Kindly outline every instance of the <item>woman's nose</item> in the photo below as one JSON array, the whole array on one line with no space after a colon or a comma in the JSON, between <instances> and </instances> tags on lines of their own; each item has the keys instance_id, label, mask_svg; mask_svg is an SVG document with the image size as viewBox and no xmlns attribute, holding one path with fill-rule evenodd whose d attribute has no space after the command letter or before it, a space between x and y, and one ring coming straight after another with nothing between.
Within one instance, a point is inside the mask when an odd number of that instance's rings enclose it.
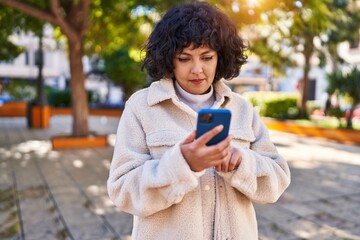
<instances>
[{"instance_id":1,"label":"woman's nose","mask_svg":"<svg viewBox=\"0 0 360 240\"><path fill-rule=\"evenodd\" d=\"M199 74L203 73L203 67L201 63L196 61L195 61L192 67L191 72L191 73L195 74Z\"/></svg>"}]
</instances>

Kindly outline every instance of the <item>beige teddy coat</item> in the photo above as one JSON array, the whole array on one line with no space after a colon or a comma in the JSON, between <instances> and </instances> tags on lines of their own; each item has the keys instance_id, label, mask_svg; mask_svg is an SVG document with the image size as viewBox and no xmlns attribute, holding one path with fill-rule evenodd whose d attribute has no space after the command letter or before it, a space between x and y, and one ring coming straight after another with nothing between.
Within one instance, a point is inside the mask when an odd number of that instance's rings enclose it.
<instances>
[{"instance_id":1,"label":"beige teddy coat","mask_svg":"<svg viewBox=\"0 0 360 240\"><path fill-rule=\"evenodd\" d=\"M172 80L164 79L153 83L147 88L134 93L127 102L119 123L113 157L107 184L110 198L120 210L134 215L132 239L141 240L151 239L156 240L201 240L220 239L247 240L258 239L256 215L251 202L274 203L290 184L290 173L287 163L279 154L269 138L268 132L254 108L239 95L235 93L220 80L214 86L216 98L213 108L228 108L232 113L230 132L234 137L231 144L242 152L242 160L238 169L228 173L219 173L212 169L195 174L189 167L180 150L180 144L196 127L197 113L179 100L176 94ZM214 236L214 229L217 229L218 236ZM216 205L216 191L219 199ZM216 215L215 206L219 207Z\"/></svg>"}]
</instances>

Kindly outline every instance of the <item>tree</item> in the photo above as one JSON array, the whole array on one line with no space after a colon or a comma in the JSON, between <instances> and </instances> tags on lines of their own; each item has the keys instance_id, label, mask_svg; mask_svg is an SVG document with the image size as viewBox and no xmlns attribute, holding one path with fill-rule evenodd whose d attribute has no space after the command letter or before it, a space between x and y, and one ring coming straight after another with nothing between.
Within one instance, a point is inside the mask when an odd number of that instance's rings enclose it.
<instances>
[{"instance_id":1,"label":"tree","mask_svg":"<svg viewBox=\"0 0 360 240\"><path fill-rule=\"evenodd\" d=\"M330 64L331 68L330 72L336 72L341 69L341 65L346 64L344 59L342 59L338 52L338 45L343 42L359 42L360 17L360 13L359 8L354 0L336 0L329 4L328 5L330 10L334 13L335 17L331 19L332 24L332 28L328 29L326 36L322 41L323 45L326 46L321 53L324 63L326 62Z\"/></svg>"},{"instance_id":2,"label":"tree","mask_svg":"<svg viewBox=\"0 0 360 240\"><path fill-rule=\"evenodd\" d=\"M287 36L287 29L279 26L279 19L283 19L282 25L286 26L286 19L289 17L283 12L275 9L263 14L263 20L256 24L255 26L251 27L244 32L249 36L250 46L249 45L250 51L260 58L261 62L265 63L271 67L273 76L279 76L283 75L287 67L294 67L296 63L295 59L289 56L288 50L284 50L284 40Z\"/></svg>"},{"instance_id":3,"label":"tree","mask_svg":"<svg viewBox=\"0 0 360 240\"><path fill-rule=\"evenodd\" d=\"M356 107L360 102L360 72L358 68L354 67L345 77L343 82L341 84L340 90L343 94L347 94L352 100L352 104L350 109L350 113L347 120L347 128L352 129L352 119L353 113Z\"/></svg>"},{"instance_id":4,"label":"tree","mask_svg":"<svg viewBox=\"0 0 360 240\"><path fill-rule=\"evenodd\" d=\"M103 74L114 83L122 87L124 91L125 100L135 91L146 84L146 74L141 72L140 63L142 56L142 51L147 38L150 34L153 27L156 22L167 9L179 3L179 2L159 0L139 0L135 1L119 1L115 2L107 1L97 1L97 10L91 12L91 30L87 34L87 40L85 46L85 51L92 54L93 62L104 62L104 69L100 63L100 68L97 73ZM185 3L191 1L181 1Z\"/></svg>"},{"instance_id":5,"label":"tree","mask_svg":"<svg viewBox=\"0 0 360 240\"><path fill-rule=\"evenodd\" d=\"M342 71L338 70L329 74L328 75L328 86L327 90L330 95L338 91L341 95L350 97L352 101L350 110L349 115L347 118L347 128L352 129L352 120L353 112L358 104L360 104L360 72L357 67L353 67L348 73L343 73Z\"/></svg>"},{"instance_id":6,"label":"tree","mask_svg":"<svg viewBox=\"0 0 360 240\"><path fill-rule=\"evenodd\" d=\"M143 24L145 20L149 20L148 14L143 14L140 18L136 11L144 10L148 10L156 13L155 9L160 9L164 10L177 3L169 0L165 1L155 0L147 1L143 0L133 1L117 0L97 1L85 0L49 0L45 1L29 0L0 0L0 4L7 7L7 11L11 11L15 14L21 12L30 16L36 19L50 23L67 38L71 78L70 82L72 103L72 113L73 119L72 134L76 136L88 135L89 131L88 126L88 107L87 96L85 88L85 75L83 69L82 58L84 53L101 55L105 52L114 50L124 46L140 48L140 43L144 42L146 38L146 33L140 38L138 33L142 31L139 26ZM20 25L20 21L15 23Z\"/></svg>"},{"instance_id":7,"label":"tree","mask_svg":"<svg viewBox=\"0 0 360 240\"><path fill-rule=\"evenodd\" d=\"M276 3L267 3L266 8L259 14L258 21L251 27L252 41L251 50L258 54L262 61L281 71L281 67L292 66L295 61L292 57L300 54L303 58L303 76L301 80L301 100L299 103L300 116L306 117L306 103L308 99L309 77L309 72L311 68L310 62L311 58L317 50L315 44L315 39L326 32L330 27L330 21L332 14L327 5L328 1L326 0L293 1L289 0L283 0Z\"/></svg>"},{"instance_id":8,"label":"tree","mask_svg":"<svg viewBox=\"0 0 360 240\"><path fill-rule=\"evenodd\" d=\"M70 83L71 87L73 124L72 131L74 136L89 135L88 122L88 107L87 96L85 88L85 76L82 62L84 38L89 25L89 18L91 1L87 0L69 1L51 0L44 2L38 3L38 1L0 0L0 4L5 5L13 9L20 11L33 17L50 23L55 26L58 26L66 37L68 42L71 79Z\"/></svg>"},{"instance_id":9,"label":"tree","mask_svg":"<svg viewBox=\"0 0 360 240\"><path fill-rule=\"evenodd\" d=\"M42 29L45 22L31 17L27 15L13 9L0 5L0 42L2 47L0 50L0 60L11 60L17 57L21 53L23 52L24 48L14 45L14 44L10 37L13 33L28 32L32 32L38 35Z\"/></svg>"},{"instance_id":10,"label":"tree","mask_svg":"<svg viewBox=\"0 0 360 240\"><path fill-rule=\"evenodd\" d=\"M106 76L110 79L116 84L122 86L126 100L129 98L131 94L139 88L144 86L146 82L146 77L145 73L140 71L141 64L133 59L129 56L129 49L125 47L117 50L110 54L104 56L105 64L105 69Z\"/></svg>"},{"instance_id":11,"label":"tree","mask_svg":"<svg viewBox=\"0 0 360 240\"><path fill-rule=\"evenodd\" d=\"M303 75L302 82L300 110L300 116L305 117L307 116L306 104L309 98L308 94L309 92L309 74L311 67L310 60L316 50L316 47L314 41L316 37L318 37L327 30L330 26L330 19L332 15L325 1L313 1L307 1L298 14L295 14L293 25L290 29L290 34L291 38L292 46L297 46L302 45L301 52L304 58Z\"/></svg>"},{"instance_id":12,"label":"tree","mask_svg":"<svg viewBox=\"0 0 360 240\"><path fill-rule=\"evenodd\" d=\"M37 60L36 64L38 68L37 86L36 97L34 104L41 106L46 105L46 98L44 88L44 81L42 72L43 68L43 55L42 48L43 30L45 22L41 20L33 18L21 12L15 11L14 9L10 9L3 6L0 6L1 11L0 16L0 22L2 22L1 26L3 26L0 31L0 40L1 44L5 46L1 51L0 55L0 59L7 60L12 60L25 50L21 47L16 46L9 40L9 36L13 33L26 32L31 32L36 34L39 38L39 48L36 59Z\"/></svg>"},{"instance_id":13,"label":"tree","mask_svg":"<svg viewBox=\"0 0 360 240\"><path fill-rule=\"evenodd\" d=\"M251 27L259 23L264 13L270 12L279 7L283 4L287 2L294 2L290 0L272 1L262 1L236 0L209 0L208 2L216 5L225 11L225 12L234 22L240 29Z\"/></svg>"}]
</instances>

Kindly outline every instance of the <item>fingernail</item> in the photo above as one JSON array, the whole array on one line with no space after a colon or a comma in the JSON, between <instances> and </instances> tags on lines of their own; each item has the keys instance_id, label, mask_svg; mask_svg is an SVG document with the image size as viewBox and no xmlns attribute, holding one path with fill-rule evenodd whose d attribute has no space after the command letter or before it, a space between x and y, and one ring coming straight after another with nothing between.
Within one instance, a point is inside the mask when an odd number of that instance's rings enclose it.
<instances>
[{"instance_id":1,"label":"fingernail","mask_svg":"<svg viewBox=\"0 0 360 240\"><path fill-rule=\"evenodd\" d=\"M220 125L216 127L219 129L217 130L221 130L225 127L223 125Z\"/></svg>"}]
</instances>

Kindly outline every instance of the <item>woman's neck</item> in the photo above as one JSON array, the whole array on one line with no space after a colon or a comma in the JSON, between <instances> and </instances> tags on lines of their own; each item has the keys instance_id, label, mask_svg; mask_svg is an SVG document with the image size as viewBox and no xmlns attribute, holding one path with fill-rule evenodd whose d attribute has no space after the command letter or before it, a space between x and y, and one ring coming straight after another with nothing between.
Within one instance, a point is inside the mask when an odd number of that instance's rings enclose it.
<instances>
[{"instance_id":1,"label":"woman's neck","mask_svg":"<svg viewBox=\"0 0 360 240\"><path fill-rule=\"evenodd\" d=\"M178 81L174 81L175 83L175 87L176 93L180 100L190 107L191 108L196 112L197 112L202 108L210 108L213 104L215 100L213 86L211 85L209 90L207 93L199 95L192 94L184 90L177 82Z\"/></svg>"}]
</instances>

